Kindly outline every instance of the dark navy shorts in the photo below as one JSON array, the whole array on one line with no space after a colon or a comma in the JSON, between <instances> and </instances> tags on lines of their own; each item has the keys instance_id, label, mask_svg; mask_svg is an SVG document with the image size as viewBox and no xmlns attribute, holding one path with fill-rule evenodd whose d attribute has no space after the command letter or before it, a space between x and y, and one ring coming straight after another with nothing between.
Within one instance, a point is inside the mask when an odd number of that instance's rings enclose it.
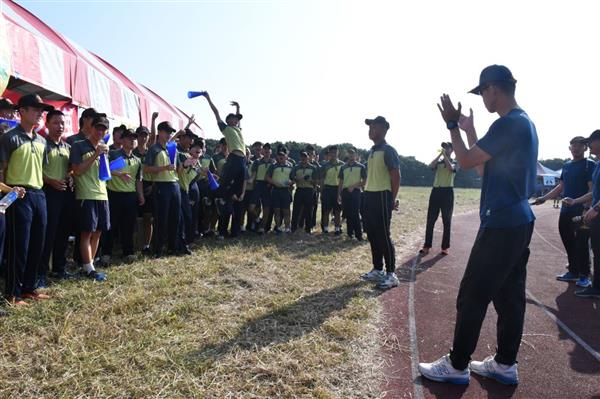
<instances>
[{"instance_id":1,"label":"dark navy shorts","mask_svg":"<svg viewBox=\"0 0 600 399\"><path fill-rule=\"evenodd\" d=\"M322 191L321 198L321 204L324 211L328 212L332 210L338 211L341 210L341 206L338 202L338 187L332 186L324 186Z\"/></svg>"},{"instance_id":2,"label":"dark navy shorts","mask_svg":"<svg viewBox=\"0 0 600 399\"><path fill-rule=\"evenodd\" d=\"M274 209L278 209L289 210L292 201L292 197L291 192L289 188L280 188L276 187L272 189L271 200L271 207Z\"/></svg>"},{"instance_id":3,"label":"dark navy shorts","mask_svg":"<svg viewBox=\"0 0 600 399\"><path fill-rule=\"evenodd\" d=\"M253 198L251 201L252 204L257 205L262 205L262 207L271 207L271 203L272 189L270 185L265 181L256 181L255 186L253 192Z\"/></svg>"},{"instance_id":4,"label":"dark navy shorts","mask_svg":"<svg viewBox=\"0 0 600 399\"><path fill-rule=\"evenodd\" d=\"M106 231L110 230L110 223L109 202L106 200L78 200L78 220L79 230L85 232Z\"/></svg>"}]
</instances>

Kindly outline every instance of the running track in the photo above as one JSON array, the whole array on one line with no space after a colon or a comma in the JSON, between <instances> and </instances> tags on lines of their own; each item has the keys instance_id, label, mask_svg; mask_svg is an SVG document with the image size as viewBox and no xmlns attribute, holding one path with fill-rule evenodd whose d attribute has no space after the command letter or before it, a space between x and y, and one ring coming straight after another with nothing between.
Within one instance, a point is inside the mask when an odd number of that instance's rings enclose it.
<instances>
[{"instance_id":1,"label":"running track","mask_svg":"<svg viewBox=\"0 0 600 399\"><path fill-rule=\"evenodd\" d=\"M524 333L519 355L520 384L516 387L509 387L472 374L470 386L464 387L421 380L416 371L418 361L432 361L447 353L451 346L455 316L455 301L458 288L478 226L478 216L474 213L457 216L453 219L451 255L442 259L435 250L422 259L415 257L405 259L397 272L401 282L400 287L387 291L382 296L386 334L394 338L386 346L385 355L387 360L383 390L388 398L579 398L600 398L600 301L581 299L573 296L574 284L555 281L555 275L565 271L566 257L557 231L558 211L550 206L535 207L537 219L531 246L531 254L528 266L528 300ZM496 312L490 304L474 358L480 360L495 352L495 332ZM437 221L434 248L442 241L439 232L441 220Z\"/></svg>"}]
</instances>

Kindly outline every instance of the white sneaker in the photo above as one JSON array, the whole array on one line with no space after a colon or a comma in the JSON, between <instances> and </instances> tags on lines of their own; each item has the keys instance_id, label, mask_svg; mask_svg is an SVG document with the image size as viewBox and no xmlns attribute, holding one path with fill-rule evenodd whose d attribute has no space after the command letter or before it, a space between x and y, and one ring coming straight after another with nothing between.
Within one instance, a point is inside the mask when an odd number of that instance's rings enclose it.
<instances>
[{"instance_id":1,"label":"white sneaker","mask_svg":"<svg viewBox=\"0 0 600 399\"><path fill-rule=\"evenodd\" d=\"M518 376L517 364L510 366L501 364L496 362L493 356L489 356L481 362L477 361L471 361L469 367L472 372L481 376L494 379L499 382L506 385L516 385L519 383Z\"/></svg>"},{"instance_id":2,"label":"white sneaker","mask_svg":"<svg viewBox=\"0 0 600 399\"><path fill-rule=\"evenodd\" d=\"M395 273L391 272L392 273L386 273L385 277L377 284L377 288L383 289L387 289L395 287L399 285L399 281Z\"/></svg>"},{"instance_id":3,"label":"white sneaker","mask_svg":"<svg viewBox=\"0 0 600 399\"><path fill-rule=\"evenodd\" d=\"M384 274L383 270L372 269L371 271L360 276L361 279L365 281L376 282L380 282L385 276L385 272Z\"/></svg>"},{"instance_id":4,"label":"white sneaker","mask_svg":"<svg viewBox=\"0 0 600 399\"><path fill-rule=\"evenodd\" d=\"M103 255L102 257L101 255L100 262L104 265L110 265L111 261L111 256L107 255Z\"/></svg>"},{"instance_id":5,"label":"white sneaker","mask_svg":"<svg viewBox=\"0 0 600 399\"><path fill-rule=\"evenodd\" d=\"M469 384L470 378L469 368L462 370L457 370L452 365L449 356L446 355L432 363L419 363L418 368L419 371L422 376L430 380L438 382L444 382L461 385L465 385Z\"/></svg>"}]
</instances>

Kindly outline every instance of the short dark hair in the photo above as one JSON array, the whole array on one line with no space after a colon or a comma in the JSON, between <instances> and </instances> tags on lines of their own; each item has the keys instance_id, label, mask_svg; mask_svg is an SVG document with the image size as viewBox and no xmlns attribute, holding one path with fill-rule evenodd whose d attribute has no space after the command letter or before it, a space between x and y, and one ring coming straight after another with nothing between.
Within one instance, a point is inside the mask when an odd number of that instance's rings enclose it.
<instances>
[{"instance_id":1,"label":"short dark hair","mask_svg":"<svg viewBox=\"0 0 600 399\"><path fill-rule=\"evenodd\" d=\"M223 145L227 145L226 139L225 138L221 138L219 141L219 144Z\"/></svg>"},{"instance_id":2,"label":"short dark hair","mask_svg":"<svg viewBox=\"0 0 600 399\"><path fill-rule=\"evenodd\" d=\"M356 154L356 151L352 148L350 148L346 151L348 155L352 154Z\"/></svg>"},{"instance_id":3,"label":"short dark hair","mask_svg":"<svg viewBox=\"0 0 600 399\"><path fill-rule=\"evenodd\" d=\"M191 144L191 147L199 147L203 149L204 149L205 144L203 139L201 138L195 138Z\"/></svg>"},{"instance_id":4,"label":"short dark hair","mask_svg":"<svg viewBox=\"0 0 600 399\"><path fill-rule=\"evenodd\" d=\"M505 94L511 97L515 95L516 87L516 82L504 81L500 81L502 82L494 82L490 84L495 86L501 91Z\"/></svg>"},{"instance_id":5,"label":"short dark hair","mask_svg":"<svg viewBox=\"0 0 600 399\"><path fill-rule=\"evenodd\" d=\"M305 151L308 152L315 151L315 147L313 145L309 144L305 146Z\"/></svg>"},{"instance_id":6,"label":"short dark hair","mask_svg":"<svg viewBox=\"0 0 600 399\"><path fill-rule=\"evenodd\" d=\"M303 151L301 152L300 153L300 157L308 157L308 156L307 152Z\"/></svg>"},{"instance_id":7,"label":"short dark hair","mask_svg":"<svg viewBox=\"0 0 600 399\"><path fill-rule=\"evenodd\" d=\"M253 143L251 147L262 147L263 143L259 141L257 141Z\"/></svg>"},{"instance_id":8,"label":"short dark hair","mask_svg":"<svg viewBox=\"0 0 600 399\"><path fill-rule=\"evenodd\" d=\"M54 110L49 111L46 116L46 120L47 122L51 120L52 118L53 117L58 115L63 116L64 116L64 113L61 111L56 109L52 109Z\"/></svg>"},{"instance_id":9,"label":"short dark hair","mask_svg":"<svg viewBox=\"0 0 600 399\"><path fill-rule=\"evenodd\" d=\"M270 143L266 143L261 147L264 149L269 149L269 150L273 148L271 147Z\"/></svg>"},{"instance_id":10,"label":"short dark hair","mask_svg":"<svg viewBox=\"0 0 600 399\"><path fill-rule=\"evenodd\" d=\"M329 147L328 151L329 153L335 151L339 150L337 149L339 148L335 145L333 145Z\"/></svg>"}]
</instances>

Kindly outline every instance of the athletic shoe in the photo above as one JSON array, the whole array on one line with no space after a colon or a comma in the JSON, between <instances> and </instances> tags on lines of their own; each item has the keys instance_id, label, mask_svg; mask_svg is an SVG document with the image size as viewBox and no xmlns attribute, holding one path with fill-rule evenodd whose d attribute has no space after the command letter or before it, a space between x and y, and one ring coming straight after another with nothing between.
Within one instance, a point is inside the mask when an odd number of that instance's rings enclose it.
<instances>
[{"instance_id":1,"label":"athletic shoe","mask_svg":"<svg viewBox=\"0 0 600 399\"><path fill-rule=\"evenodd\" d=\"M592 287L588 287L581 290L575 291L575 295L582 298L600 298L600 289Z\"/></svg>"},{"instance_id":2,"label":"athletic shoe","mask_svg":"<svg viewBox=\"0 0 600 399\"><path fill-rule=\"evenodd\" d=\"M45 276L41 276L43 277L39 277L35 287L37 289L43 289L48 288L48 284L47 280Z\"/></svg>"},{"instance_id":3,"label":"athletic shoe","mask_svg":"<svg viewBox=\"0 0 600 399\"><path fill-rule=\"evenodd\" d=\"M560 281L569 282L573 282L578 280L578 276L570 272L566 272L565 274L559 275L556 276L556 280Z\"/></svg>"},{"instance_id":4,"label":"athletic shoe","mask_svg":"<svg viewBox=\"0 0 600 399\"><path fill-rule=\"evenodd\" d=\"M50 276L52 279L61 280L68 280L74 278L73 274L70 273L65 271L61 271L57 272L51 272Z\"/></svg>"},{"instance_id":5,"label":"athletic shoe","mask_svg":"<svg viewBox=\"0 0 600 399\"><path fill-rule=\"evenodd\" d=\"M441 255L446 256L450 255L449 254L449 250L448 248L446 249L442 249L441 251Z\"/></svg>"},{"instance_id":6,"label":"athletic shoe","mask_svg":"<svg viewBox=\"0 0 600 399\"><path fill-rule=\"evenodd\" d=\"M365 281L374 282L378 282L382 280L385 276L385 273L381 270L376 269L372 269L371 271L360 276L361 279Z\"/></svg>"},{"instance_id":7,"label":"athletic shoe","mask_svg":"<svg viewBox=\"0 0 600 399\"><path fill-rule=\"evenodd\" d=\"M592 283L590 279L586 276L583 276L579 278L576 283L576 286L584 288L591 287L592 285Z\"/></svg>"},{"instance_id":8,"label":"athletic shoe","mask_svg":"<svg viewBox=\"0 0 600 399\"><path fill-rule=\"evenodd\" d=\"M391 273L388 272L382 280L377 284L377 288L382 289L387 289L395 287L399 285L399 281L395 273L391 272Z\"/></svg>"},{"instance_id":9,"label":"athletic shoe","mask_svg":"<svg viewBox=\"0 0 600 399\"><path fill-rule=\"evenodd\" d=\"M11 297L7 299L9 305L16 307L25 307L30 305L30 304L22 299L22 298Z\"/></svg>"},{"instance_id":10,"label":"athletic shoe","mask_svg":"<svg viewBox=\"0 0 600 399\"><path fill-rule=\"evenodd\" d=\"M430 248L428 247L423 247L423 248L419 250L419 254L422 255L427 255L429 252Z\"/></svg>"},{"instance_id":11,"label":"athletic shoe","mask_svg":"<svg viewBox=\"0 0 600 399\"><path fill-rule=\"evenodd\" d=\"M85 274L87 278L93 279L93 280L97 281L102 282L107 280L107 277L105 273L98 272L95 270L93 270Z\"/></svg>"},{"instance_id":12,"label":"athletic shoe","mask_svg":"<svg viewBox=\"0 0 600 399\"><path fill-rule=\"evenodd\" d=\"M419 371L422 376L430 380L438 382L443 382L461 385L465 385L469 384L470 378L470 373L468 368L461 370L457 370L452 365L449 356L447 355L431 363L419 363L418 368Z\"/></svg>"},{"instance_id":13,"label":"athletic shoe","mask_svg":"<svg viewBox=\"0 0 600 399\"><path fill-rule=\"evenodd\" d=\"M42 300L46 300L51 298L49 295L41 293L38 293L34 291L35 292L24 293L23 292L22 297L23 299Z\"/></svg>"},{"instance_id":14,"label":"athletic shoe","mask_svg":"<svg viewBox=\"0 0 600 399\"><path fill-rule=\"evenodd\" d=\"M516 363L511 366L501 364L496 362L493 356L489 356L481 362L477 361L471 361L469 367L472 372L481 376L493 379L505 385L515 385L519 384L517 365Z\"/></svg>"},{"instance_id":15,"label":"athletic shoe","mask_svg":"<svg viewBox=\"0 0 600 399\"><path fill-rule=\"evenodd\" d=\"M342 234L342 232L341 228L336 228L335 231L335 235L338 236Z\"/></svg>"},{"instance_id":16,"label":"athletic shoe","mask_svg":"<svg viewBox=\"0 0 600 399\"><path fill-rule=\"evenodd\" d=\"M288 234L292 233L291 232L290 228L286 228L282 231L285 233Z\"/></svg>"},{"instance_id":17,"label":"athletic shoe","mask_svg":"<svg viewBox=\"0 0 600 399\"><path fill-rule=\"evenodd\" d=\"M142 249L142 255L145 256L150 256L152 255L152 251L150 247L151 246L147 246Z\"/></svg>"}]
</instances>

